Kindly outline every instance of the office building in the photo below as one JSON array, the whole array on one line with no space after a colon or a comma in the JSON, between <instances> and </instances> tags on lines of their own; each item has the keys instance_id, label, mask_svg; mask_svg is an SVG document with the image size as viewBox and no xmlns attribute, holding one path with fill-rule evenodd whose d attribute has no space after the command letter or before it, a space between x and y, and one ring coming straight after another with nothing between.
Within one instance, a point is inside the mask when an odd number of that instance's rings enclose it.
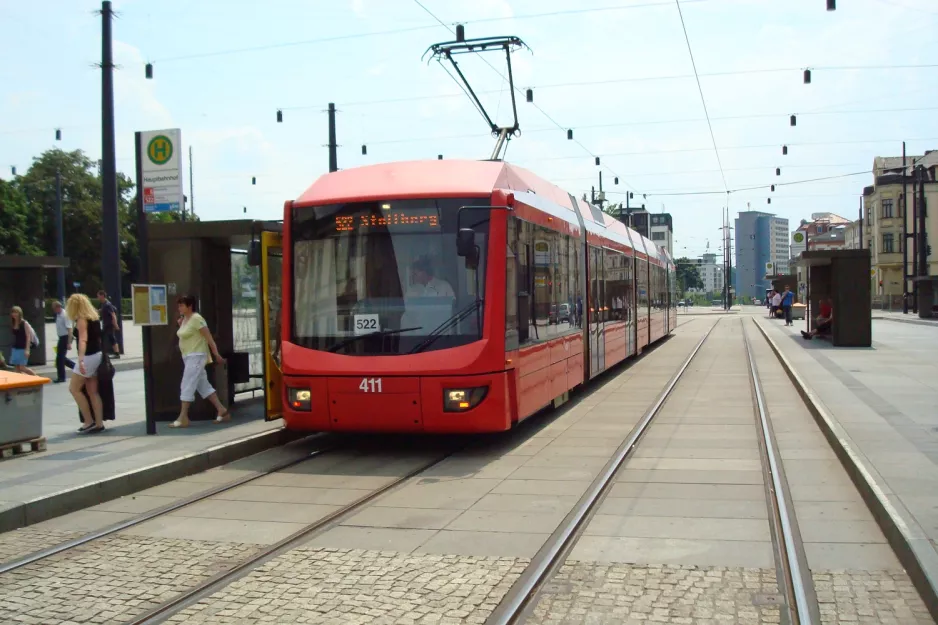
<instances>
[{"instance_id":1,"label":"office building","mask_svg":"<svg viewBox=\"0 0 938 625\"><path fill-rule=\"evenodd\" d=\"M771 284L765 276L776 274L774 260L777 256L777 247L774 237L777 230L776 218L773 214L757 211L746 211L739 213L735 221L735 252L736 258L735 287L736 297L746 302L756 299L762 300Z\"/></svg>"},{"instance_id":2,"label":"office building","mask_svg":"<svg viewBox=\"0 0 938 625\"><path fill-rule=\"evenodd\" d=\"M724 288L723 275L723 259L721 255L718 259L717 254L709 253L705 253L699 258L690 259L691 263L695 266L703 283L703 289L693 289L690 291L697 291L709 294L721 294Z\"/></svg>"},{"instance_id":3,"label":"office building","mask_svg":"<svg viewBox=\"0 0 938 625\"><path fill-rule=\"evenodd\" d=\"M673 233L672 216L668 213L649 214L649 226L650 238L655 244L666 248L672 259L674 258L673 249Z\"/></svg>"},{"instance_id":4,"label":"office building","mask_svg":"<svg viewBox=\"0 0 938 625\"><path fill-rule=\"evenodd\" d=\"M773 268L772 272L777 275L789 274L789 221L785 218L773 217L771 221L771 239L772 237L770 260L773 264Z\"/></svg>"}]
</instances>

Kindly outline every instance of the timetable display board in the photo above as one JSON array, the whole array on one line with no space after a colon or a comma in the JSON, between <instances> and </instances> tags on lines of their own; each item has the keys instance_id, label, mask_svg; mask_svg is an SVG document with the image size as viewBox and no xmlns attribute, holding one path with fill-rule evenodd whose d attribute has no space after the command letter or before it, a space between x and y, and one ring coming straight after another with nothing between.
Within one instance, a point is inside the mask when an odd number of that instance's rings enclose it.
<instances>
[{"instance_id":1,"label":"timetable display board","mask_svg":"<svg viewBox=\"0 0 938 625\"><path fill-rule=\"evenodd\" d=\"M132 317L134 325L145 326L168 325L167 285L157 285L133 284L131 289L132 293Z\"/></svg>"}]
</instances>

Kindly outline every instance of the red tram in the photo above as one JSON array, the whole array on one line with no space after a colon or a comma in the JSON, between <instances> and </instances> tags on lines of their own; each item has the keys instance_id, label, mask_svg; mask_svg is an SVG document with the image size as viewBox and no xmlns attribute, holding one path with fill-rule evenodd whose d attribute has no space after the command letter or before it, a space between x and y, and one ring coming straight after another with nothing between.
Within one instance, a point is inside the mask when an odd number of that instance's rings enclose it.
<instances>
[{"instance_id":1,"label":"red tram","mask_svg":"<svg viewBox=\"0 0 938 625\"><path fill-rule=\"evenodd\" d=\"M464 433L506 430L551 403L563 403L569 391L670 333L676 325L675 271L667 252L618 221L528 171L500 161L436 160L380 164L322 175L299 199L285 204L281 344L285 424L294 430Z\"/></svg>"}]
</instances>

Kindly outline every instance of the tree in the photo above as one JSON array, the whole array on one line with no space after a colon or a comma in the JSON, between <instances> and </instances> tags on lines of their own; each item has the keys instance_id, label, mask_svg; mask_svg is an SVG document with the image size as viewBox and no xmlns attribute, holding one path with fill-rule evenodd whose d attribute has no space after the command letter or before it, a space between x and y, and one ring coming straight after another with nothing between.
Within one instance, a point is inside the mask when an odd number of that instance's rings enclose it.
<instances>
[{"instance_id":1,"label":"tree","mask_svg":"<svg viewBox=\"0 0 938 625\"><path fill-rule=\"evenodd\" d=\"M607 204L603 203L601 206L601 210L605 213L617 218L622 210L622 204L615 204L611 203Z\"/></svg>"},{"instance_id":2,"label":"tree","mask_svg":"<svg viewBox=\"0 0 938 625\"><path fill-rule=\"evenodd\" d=\"M102 223L103 183L97 165L80 150L68 152L52 148L36 158L26 174L16 179L12 187L25 198L25 223L21 223L23 246L19 249L34 250L30 253L54 255L56 248L55 204L56 200L55 177L58 171L61 181L64 251L70 262L67 272L67 291L71 292L73 283L80 283L78 290L91 295L102 287ZM122 284L124 294L129 295L130 284L136 279L138 272L137 226L135 185L129 177L117 172L119 237ZM150 216L151 221L176 221L181 217L177 214ZM47 284L47 294L54 292L54 284Z\"/></svg>"},{"instance_id":3,"label":"tree","mask_svg":"<svg viewBox=\"0 0 938 625\"><path fill-rule=\"evenodd\" d=\"M675 261L678 286L682 294L690 289L702 289L704 285L699 273L697 266L692 263L689 258L683 257Z\"/></svg>"},{"instance_id":4,"label":"tree","mask_svg":"<svg viewBox=\"0 0 938 625\"><path fill-rule=\"evenodd\" d=\"M20 189L13 183L0 180L0 254L7 255L41 255L41 250L27 234L29 223L29 211L26 198Z\"/></svg>"}]
</instances>

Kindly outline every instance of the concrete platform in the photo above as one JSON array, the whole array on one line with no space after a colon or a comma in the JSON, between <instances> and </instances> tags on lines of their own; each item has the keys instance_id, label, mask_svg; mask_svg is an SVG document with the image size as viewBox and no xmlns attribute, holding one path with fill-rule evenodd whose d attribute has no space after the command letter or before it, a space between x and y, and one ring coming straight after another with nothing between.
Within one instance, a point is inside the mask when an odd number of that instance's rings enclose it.
<instances>
[{"instance_id":1,"label":"concrete platform","mask_svg":"<svg viewBox=\"0 0 938 625\"><path fill-rule=\"evenodd\" d=\"M107 501L244 457L290 440L292 436L282 429L282 421L264 422L261 400L236 403L229 423L195 422L186 430L172 430L167 423L158 423L158 436L146 436L143 403L143 371L119 371L115 377L117 419L106 423L106 432L92 436L76 434L79 423L78 412L65 384L46 386L44 390L43 432L48 444L47 451L0 461L0 531L8 531Z\"/></svg>"},{"instance_id":2,"label":"concrete platform","mask_svg":"<svg viewBox=\"0 0 938 625\"><path fill-rule=\"evenodd\" d=\"M889 320L873 320L873 345L869 348L836 348L824 340L805 341L800 334L801 324L787 329L784 324L757 319L797 380L803 394L812 402L814 416L876 517L891 544L934 613L938 596L938 494L938 358L938 331L922 324L895 323Z\"/></svg>"}]
</instances>

